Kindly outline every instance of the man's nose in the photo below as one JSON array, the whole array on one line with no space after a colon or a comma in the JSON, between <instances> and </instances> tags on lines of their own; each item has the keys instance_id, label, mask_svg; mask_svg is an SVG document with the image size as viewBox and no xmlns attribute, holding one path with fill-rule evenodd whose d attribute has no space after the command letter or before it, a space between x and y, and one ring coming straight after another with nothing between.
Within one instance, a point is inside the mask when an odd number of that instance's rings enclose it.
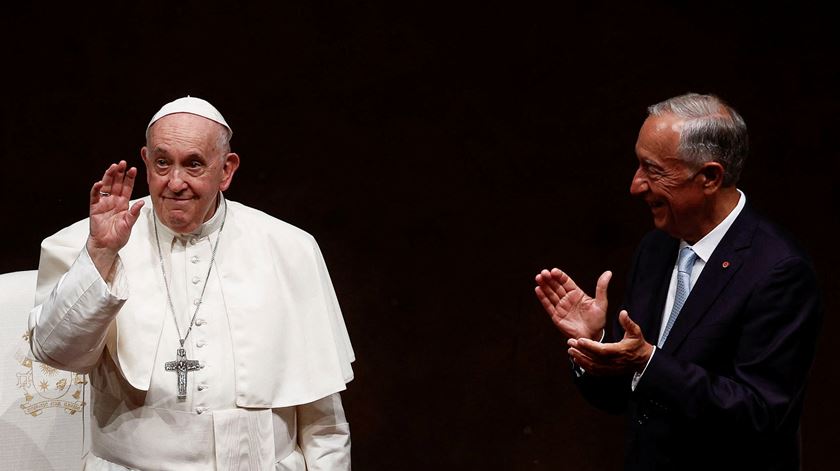
<instances>
[{"instance_id":1,"label":"man's nose","mask_svg":"<svg viewBox=\"0 0 840 471\"><path fill-rule=\"evenodd\" d=\"M171 192L177 193L182 191L187 187L185 179L184 181L182 170L176 167L171 173L168 183L168 187Z\"/></svg>"},{"instance_id":2,"label":"man's nose","mask_svg":"<svg viewBox=\"0 0 840 471\"><path fill-rule=\"evenodd\" d=\"M631 182L630 191L631 195L638 195L643 193L649 190L649 186L647 181L640 167L636 171Z\"/></svg>"}]
</instances>

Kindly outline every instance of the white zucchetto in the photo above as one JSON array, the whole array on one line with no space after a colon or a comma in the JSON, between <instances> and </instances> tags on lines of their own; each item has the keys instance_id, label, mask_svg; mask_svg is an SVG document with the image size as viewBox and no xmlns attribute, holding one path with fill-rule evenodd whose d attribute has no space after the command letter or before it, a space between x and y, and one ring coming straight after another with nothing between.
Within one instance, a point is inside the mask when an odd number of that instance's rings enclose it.
<instances>
[{"instance_id":1,"label":"white zucchetto","mask_svg":"<svg viewBox=\"0 0 840 471\"><path fill-rule=\"evenodd\" d=\"M175 100L164 105L151 119L147 127L147 131L156 121L165 116L177 113L188 113L204 117L223 125L232 137L233 132L221 114L215 107L205 100L194 97L187 96Z\"/></svg>"}]
</instances>

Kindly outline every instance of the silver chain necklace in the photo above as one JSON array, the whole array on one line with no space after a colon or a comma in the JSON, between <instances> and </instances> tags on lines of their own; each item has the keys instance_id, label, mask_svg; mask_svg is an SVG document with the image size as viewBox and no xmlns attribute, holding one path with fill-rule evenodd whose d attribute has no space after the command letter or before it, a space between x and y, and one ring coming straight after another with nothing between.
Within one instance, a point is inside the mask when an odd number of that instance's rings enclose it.
<instances>
[{"instance_id":1,"label":"silver chain necklace","mask_svg":"<svg viewBox=\"0 0 840 471\"><path fill-rule=\"evenodd\" d=\"M176 360L165 362L165 370L177 372L178 398L185 399L187 386L187 372L201 369L202 365L196 360L187 359L184 346L187 338L191 332L208 284L220 238L226 220L227 204L222 196L224 204L223 218L217 235L217 239L213 247L210 262L204 284L186 333L182 338L171 295L159 238L157 216L153 209L154 228L161 270L163 277L168 302L178 334L180 345L176 353Z\"/></svg>"}]
</instances>

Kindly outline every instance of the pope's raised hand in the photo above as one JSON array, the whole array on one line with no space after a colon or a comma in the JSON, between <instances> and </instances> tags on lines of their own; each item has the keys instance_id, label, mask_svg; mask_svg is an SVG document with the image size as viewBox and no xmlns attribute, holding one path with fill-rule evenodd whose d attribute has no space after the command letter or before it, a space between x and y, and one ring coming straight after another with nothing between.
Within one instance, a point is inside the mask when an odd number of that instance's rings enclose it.
<instances>
[{"instance_id":1,"label":"pope's raised hand","mask_svg":"<svg viewBox=\"0 0 840 471\"><path fill-rule=\"evenodd\" d=\"M599 278L596 285L596 297L592 298L582 291L567 274L554 267L551 271L543 269L536 277L536 295L545 310L551 317L556 326L569 338L586 338L599 340L606 321L607 299L607 288L612 275L610 271L604 272Z\"/></svg>"},{"instance_id":2,"label":"pope's raised hand","mask_svg":"<svg viewBox=\"0 0 840 471\"><path fill-rule=\"evenodd\" d=\"M128 242L132 228L138 217L143 204L142 200L137 202L129 208L129 204L137 172L135 167L127 168L126 161L121 161L117 164L112 164L105 172L101 180L93 185L90 195L90 233L87 243L87 249L93 261L103 278L107 277L119 250Z\"/></svg>"}]
</instances>

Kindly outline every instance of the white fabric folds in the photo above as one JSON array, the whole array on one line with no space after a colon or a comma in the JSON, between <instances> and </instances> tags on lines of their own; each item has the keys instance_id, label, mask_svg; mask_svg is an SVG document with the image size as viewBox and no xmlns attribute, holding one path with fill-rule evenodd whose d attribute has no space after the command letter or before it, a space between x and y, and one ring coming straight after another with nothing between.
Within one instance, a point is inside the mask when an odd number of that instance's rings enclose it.
<instances>
[{"instance_id":1,"label":"white fabric folds","mask_svg":"<svg viewBox=\"0 0 840 471\"><path fill-rule=\"evenodd\" d=\"M227 312L234 355L236 406L248 408L277 408L309 403L345 389L345 384L353 378L351 363L355 357L327 269L317 243L308 233L259 211L229 200L227 219L216 258L216 264ZM151 200L148 196L127 245L120 251L119 259L124 269L128 293L112 324L99 326L111 357L126 380L136 389L148 391L167 304L155 243ZM35 305L44 303L57 282L78 256L88 236L88 219L64 229L43 242ZM73 300L62 295L62 302L68 303L65 316L52 328L61 329L62 322L72 322ZM57 362L63 361L47 348L43 351ZM42 339L50 336L40 325ZM86 350L102 347L98 344L85 346ZM155 280L142 283L131 280Z\"/></svg>"}]
</instances>

